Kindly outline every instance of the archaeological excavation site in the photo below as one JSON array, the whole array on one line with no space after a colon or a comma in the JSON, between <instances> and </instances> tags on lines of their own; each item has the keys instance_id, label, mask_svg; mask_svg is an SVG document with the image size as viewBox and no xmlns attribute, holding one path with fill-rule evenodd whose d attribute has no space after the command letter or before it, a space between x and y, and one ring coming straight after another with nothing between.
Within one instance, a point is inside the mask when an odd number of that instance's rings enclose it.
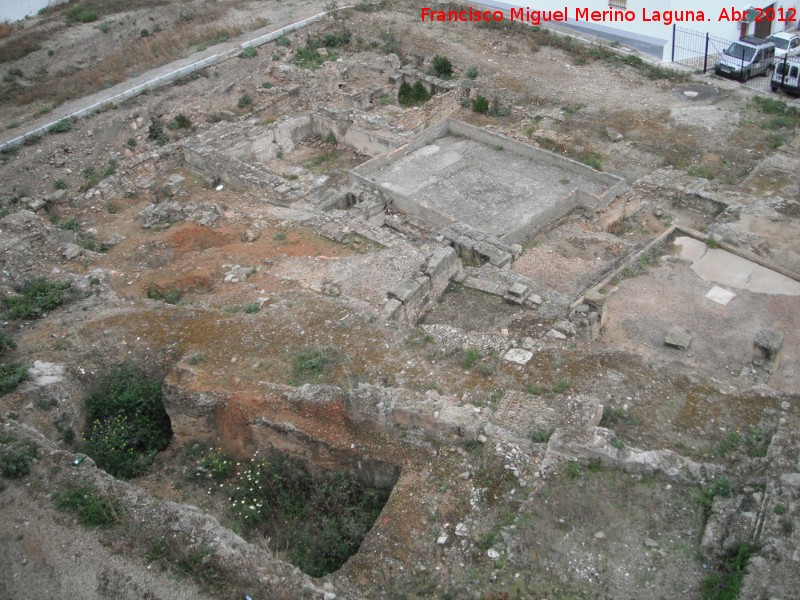
<instances>
[{"instance_id":1,"label":"archaeological excavation site","mask_svg":"<svg viewBox=\"0 0 800 600\"><path fill-rule=\"evenodd\" d=\"M346 8L317 1L66 1L0 30L0 599L519 599L792 599L800 585L800 310L800 107L793 96L764 95L730 80L646 60L631 50L555 28L503 23L420 22L420 2L363 1Z\"/></svg>"}]
</instances>

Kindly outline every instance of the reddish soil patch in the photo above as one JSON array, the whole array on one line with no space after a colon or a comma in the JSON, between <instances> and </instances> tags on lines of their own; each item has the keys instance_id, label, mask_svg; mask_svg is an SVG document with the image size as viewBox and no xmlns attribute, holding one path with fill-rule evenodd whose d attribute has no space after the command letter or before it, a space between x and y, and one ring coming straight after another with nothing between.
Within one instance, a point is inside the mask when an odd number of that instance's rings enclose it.
<instances>
[{"instance_id":1,"label":"reddish soil patch","mask_svg":"<svg viewBox=\"0 0 800 600\"><path fill-rule=\"evenodd\" d=\"M169 237L168 243L174 248L176 257L179 258L190 252L202 251L211 248L223 246L230 242L229 236L215 230L192 224L189 224L178 227Z\"/></svg>"}]
</instances>

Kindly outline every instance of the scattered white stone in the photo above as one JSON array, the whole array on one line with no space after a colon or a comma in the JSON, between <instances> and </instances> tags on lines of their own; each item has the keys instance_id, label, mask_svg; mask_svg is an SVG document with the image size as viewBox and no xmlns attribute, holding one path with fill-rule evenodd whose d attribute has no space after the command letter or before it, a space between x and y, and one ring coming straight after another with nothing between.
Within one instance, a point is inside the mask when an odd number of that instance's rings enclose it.
<instances>
[{"instance_id":1,"label":"scattered white stone","mask_svg":"<svg viewBox=\"0 0 800 600\"><path fill-rule=\"evenodd\" d=\"M490 559L494 560L498 559L500 555L498 551L492 548L491 548L487 551L487 555Z\"/></svg>"},{"instance_id":2,"label":"scattered white stone","mask_svg":"<svg viewBox=\"0 0 800 600\"><path fill-rule=\"evenodd\" d=\"M446 535L442 535L437 538L437 544L440 545L444 545L447 541L449 536L445 534Z\"/></svg>"},{"instance_id":3,"label":"scattered white stone","mask_svg":"<svg viewBox=\"0 0 800 600\"><path fill-rule=\"evenodd\" d=\"M63 365L37 360L36 360L28 370L28 374L33 383L38 386L50 385L58 382L62 380L65 369Z\"/></svg>"},{"instance_id":4,"label":"scattered white stone","mask_svg":"<svg viewBox=\"0 0 800 600\"><path fill-rule=\"evenodd\" d=\"M520 365L524 365L531 360L533 354L531 351L517 348L515 348L506 352L503 358L507 361L515 363Z\"/></svg>"},{"instance_id":5,"label":"scattered white stone","mask_svg":"<svg viewBox=\"0 0 800 600\"><path fill-rule=\"evenodd\" d=\"M732 292L718 286L714 286L704 297L716 303L723 305L727 305L736 295L736 294Z\"/></svg>"},{"instance_id":6,"label":"scattered white stone","mask_svg":"<svg viewBox=\"0 0 800 600\"><path fill-rule=\"evenodd\" d=\"M467 526L463 523L458 523L456 526L455 530L455 534L460 537L464 537L468 535L469 531Z\"/></svg>"},{"instance_id":7,"label":"scattered white stone","mask_svg":"<svg viewBox=\"0 0 800 600\"><path fill-rule=\"evenodd\" d=\"M606 536L604 532L602 531L598 531L595 535L594 537L597 539L604 539Z\"/></svg>"},{"instance_id":8,"label":"scattered white stone","mask_svg":"<svg viewBox=\"0 0 800 600\"><path fill-rule=\"evenodd\" d=\"M555 330L556 329L551 329L546 333L546 337L548 337L554 339L563 340L567 339L567 336L560 332Z\"/></svg>"}]
</instances>

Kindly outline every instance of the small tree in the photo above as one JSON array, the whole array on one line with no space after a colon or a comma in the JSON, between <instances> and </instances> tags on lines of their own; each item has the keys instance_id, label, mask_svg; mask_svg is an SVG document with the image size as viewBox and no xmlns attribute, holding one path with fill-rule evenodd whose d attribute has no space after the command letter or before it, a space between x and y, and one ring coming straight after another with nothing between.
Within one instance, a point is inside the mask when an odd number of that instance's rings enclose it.
<instances>
[{"instance_id":1,"label":"small tree","mask_svg":"<svg viewBox=\"0 0 800 600\"><path fill-rule=\"evenodd\" d=\"M434 73L440 78L447 79L451 77L453 72L452 64L449 58L439 55L434 56L432 65Z\"/></svg>"},{"instance_id":2,"label":"small tree","mask_svg":"<svg viewBox=\"0 0 800 600\"><path fill-rule=\"evenodd\" d=\"M412 90L411 86L407 81L403 81L400 86L398 93L398 102L403 106L411 106L411 98Z\"/></svg>"},{"instance_id":3,"label":"small tree","mask_svg":"<svg viewBox=\"0 0 800 600\"><path fill-rule=\"evenodd\" d=\"M424 85L418 80L412 87L411 98L412 104L417 105L423 104L431 97Z\"/></svg>"},{"instance_id":4,"label":"small tree","mask_svg":"<svg viewBox=\"0 0 800 600\"><path fill-rule=\"evenodd\" d=\"M472 102L472 107L473 111L477 113L484 114L488 112L489 108L489 102L487 98L483 96L478 95Z\"/></svg>"}]
</instances>

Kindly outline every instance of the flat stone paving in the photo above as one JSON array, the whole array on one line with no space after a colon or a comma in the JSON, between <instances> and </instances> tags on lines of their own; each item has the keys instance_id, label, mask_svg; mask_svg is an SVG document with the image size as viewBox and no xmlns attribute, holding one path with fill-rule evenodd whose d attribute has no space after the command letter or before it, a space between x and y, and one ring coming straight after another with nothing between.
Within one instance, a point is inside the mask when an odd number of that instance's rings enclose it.
<instances>
[{"instance_id":1,"label":"flat stone paving","mask_svg":"<svg viewBox=\"0 0 800 600\"><path fill-rule=\"evenodd\" d=\"M607 186L589 177L582 176L556 166L541 163L526 157L464 137L447 135L402 157L367 177L373 181L412 200L423 203L456 220L468 223L494 236L498 237L529 222L577 189L593 194L602 194Z\"/></svg>"},{"instance_id":2,"label":"flat stone paving","mask_svg":"<svg viewBox=\"0 0 800 600\"><path fill-rule=\"evenodd\" d=\"M790 278L743 258L721 249L710 249L701 241L682 236L675 239L675 244L681 247L680 257L692 263L691 268L703 280L731 287L748 290L754 293L795 296L800 295L800 283Z\"/></svg>"}]
</instances>

